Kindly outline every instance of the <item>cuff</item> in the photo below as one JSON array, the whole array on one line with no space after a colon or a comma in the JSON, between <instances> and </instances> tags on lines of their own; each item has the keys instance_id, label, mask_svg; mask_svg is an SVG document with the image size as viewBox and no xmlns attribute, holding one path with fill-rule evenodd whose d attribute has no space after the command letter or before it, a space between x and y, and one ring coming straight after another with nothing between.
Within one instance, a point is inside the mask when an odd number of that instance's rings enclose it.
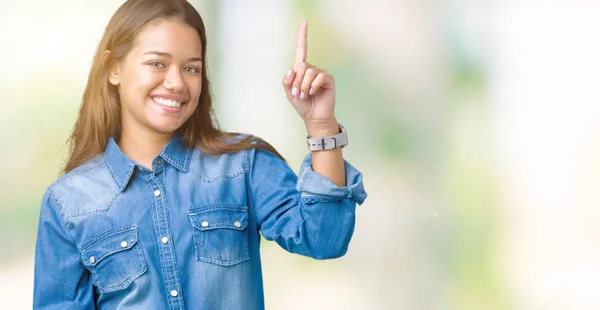
<instances>
[{"instance_id":1,"label":"cuff","mask_svg":"<svg viewBox=\"0 0 600 310\"><path fill-rule=\"evenodd\" d=\"M346 176L346 186L342 187L338 187L335 183L326 177L312 170L312 156L310 151L303 161L300 171L296 188L302 195L304 202L309 203L340 200L345 198L349 198L361 205L368 196L364 189L361 172L356 169L348 162L344 160Z\"/></svg>"}]
</instances>

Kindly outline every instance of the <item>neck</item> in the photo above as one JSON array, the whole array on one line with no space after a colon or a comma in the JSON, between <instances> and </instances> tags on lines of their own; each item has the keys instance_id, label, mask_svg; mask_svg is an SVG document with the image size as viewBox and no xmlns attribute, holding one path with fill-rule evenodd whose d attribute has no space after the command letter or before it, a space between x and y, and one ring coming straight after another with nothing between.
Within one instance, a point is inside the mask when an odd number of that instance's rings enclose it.
<instances>
[{"instance_id":1,"label":"neck","mask_svg":"<svg viewBox=\"0 0 600 310\"><path fill-rule=\"evenodd\" d=\"M173 133L159 133L140 130L134 132L125 128L123 128L118 144L122 152L131 159L152 170L152 161L168 143L173 136Z\"/></svg>"}]
</instances>

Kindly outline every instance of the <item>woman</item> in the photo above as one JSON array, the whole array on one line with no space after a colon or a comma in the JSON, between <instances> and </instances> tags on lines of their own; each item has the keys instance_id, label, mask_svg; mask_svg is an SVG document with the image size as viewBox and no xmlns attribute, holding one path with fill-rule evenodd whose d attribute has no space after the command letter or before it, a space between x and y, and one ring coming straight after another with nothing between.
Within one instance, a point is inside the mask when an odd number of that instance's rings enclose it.
<instances>
[{"instance_id":1,"label":"woman","mask_svg":"<svg viewBox=\"0 0 600 310\"><path fill-rule=\"evenodd\" d=\"M286 95L306 124L310 150L297 177L271 145L255 137L223 132L215 126L206 63L206 34L202 19L194 8L185 0L128 0L111 18L95 56L77 120L70 139L71 151L62 176L48 188L42 204L36 249L34 308L62 309L119 308L156 309L263 309L264 305L259 247L260 235L275 241L287 251L320 259L340 257L346 252L354 228L355 206L366 198L360 172L343 160L341 148L347 141L334 116L334 79L326 72L306 63L306 22L300 25L296 62L282 80Z\"/></svg>"}]
</instances>

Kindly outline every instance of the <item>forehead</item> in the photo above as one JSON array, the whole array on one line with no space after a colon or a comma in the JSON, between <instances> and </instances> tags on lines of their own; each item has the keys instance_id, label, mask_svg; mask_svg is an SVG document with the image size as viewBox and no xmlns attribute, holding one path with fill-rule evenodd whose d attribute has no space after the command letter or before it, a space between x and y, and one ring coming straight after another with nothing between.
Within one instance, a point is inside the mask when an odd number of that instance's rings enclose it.
<instances>
[{"instance_id":1,"label":"forehead","mask_svg":"<svg viewBox=\"0 0 600 310\"><path fill-rule=\"evenodd\" d=\"M199 35L195 29L177 19L159 19L149 22L136 37L133 44L133 50L137 50L142 53L148 50L158 50L169 53L175 56L180 55L185 57L192 56L197 57L201 55L202 49Z\"/></svg>"}]
</instances>

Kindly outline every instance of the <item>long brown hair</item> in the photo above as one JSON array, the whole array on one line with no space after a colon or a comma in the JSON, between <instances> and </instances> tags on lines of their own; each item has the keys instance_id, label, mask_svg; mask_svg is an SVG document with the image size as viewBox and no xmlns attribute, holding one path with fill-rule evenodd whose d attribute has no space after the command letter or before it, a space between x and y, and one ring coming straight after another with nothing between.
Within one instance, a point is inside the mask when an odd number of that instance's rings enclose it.
<instances>
[{"instance_id":1,"label":"long brown hair","mask_svg":"<svg viewBox=\"0 0 600 310\"><path fill-rule=\"evenodd\" d=\"M248 135L242 139L234 139L239 133L224 132L219 128L214 116L210 83L207 75L206 56L207 44L205 28L202 18L193 6L187 0L128 0L116 11L109 22L95 54L76 123L68 140L70 152L63 171L65 173L81 165L104 151L110 138L119 139L121 127L121 111L118 89L108 82L108 72L111 64L124 58L132 47L134 39L151 20L175 18L195 29L199 36L202 46L202 87L198 106L190 117L178 130L188 147L199 147L205 154L214 155L232 153L251 148L261 148L272 152L283 159L273 146L261 139Z\"/></svg>"}]
</instances>

